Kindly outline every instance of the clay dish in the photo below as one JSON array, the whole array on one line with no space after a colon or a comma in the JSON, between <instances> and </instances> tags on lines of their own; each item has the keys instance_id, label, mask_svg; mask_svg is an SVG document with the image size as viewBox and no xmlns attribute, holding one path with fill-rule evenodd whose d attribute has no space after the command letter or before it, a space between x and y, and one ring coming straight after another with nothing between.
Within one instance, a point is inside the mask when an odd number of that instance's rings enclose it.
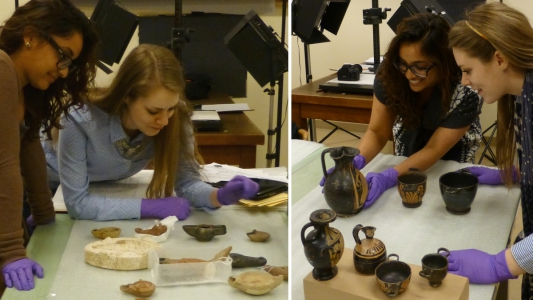
<instances>
[{"instance_id":1,"label":"clay dish","mask_svg":"<svg viewBox=\"0 0 533 300\"><path fill-rule=\"evenodd\" d=\"M112 238L116 238L120 236L121 230L120 228L114 227L104 227L106 228L94 229L91 232L93 235L94 236L101 239L104 239L108 237Z\"/></svg>"},{"instance_id":2,"label":"clay dish","mask_svg":"<svg viewBox=\"0 0 533 300\"><path fill-rule=\"evenodd\" d=\"M154 292L156 288L156 287L153 283L149 281L140 280L132 284L124 285L120 285L120 290L126 293L132 294L133 295L137 297L150 297Z\"/></svg>"},{"instance_id":3,"label":"clay dish","mask_svg":"<svg viewBox=\"0 0 533 300\"><path fill-rule=\"evenodd\" d=\"M251 241L256 242L263 242L267 240L270 236L270 234L266 232L260 231L258 231L254 229L252 232L247 233L247 235Z\"/></svg>"},{"instance_id":4,"label":"clay dish","mask_svg":"<svg viewBox=\"0 0 533 300\"><path fill-rule=\"evenodd\" d=\"M231 276L228 278L228 282L231 286L240 290L245 293L253 295L262 295L267 293L281 284L283 280L283 275L274 276L262 271L251 271L249 272L245 272L235 277Z\"/></svg>"}]
</instances>

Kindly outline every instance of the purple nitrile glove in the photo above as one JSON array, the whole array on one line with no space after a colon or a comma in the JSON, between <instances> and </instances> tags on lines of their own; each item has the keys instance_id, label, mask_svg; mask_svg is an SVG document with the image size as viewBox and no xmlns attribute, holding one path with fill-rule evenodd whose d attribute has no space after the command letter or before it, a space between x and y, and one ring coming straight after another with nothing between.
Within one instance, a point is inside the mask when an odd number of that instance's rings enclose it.
<instances>
[{"instance_id":1,"label":"purple nitrile glove","mask_svg":"<svg viewBox=\"0 0 533 300\"><path fill-rule=\"evenodd\" d=\"M44 278L44 273L43 268L36 262L28 258L25 258L8 263L4 266L3 270L3 274L6 286L10 288L14 287L18 290L25 290L27 291L33 289L35 286L33 275L35 274L39 278Z\"/></svg>"},{"instance_id":2,"label":"purple nitrile glove","mask_svg":"<svg viewBox=\"0 0 533 300\"><path fill-rule=\"evenodd\" d=\"M503 184L499 169L494 169L483 167L473 166L465 168L472 174L478 177L479 183L480 184L495 185L499 185ZM517 173L515 168L513 167L512 175L513 177L513 181L517 183Z\"/></svg>"},{"instance_id":3,"label":"purple nitrile glove","mask_svg":"<svg viewBox=\"0 0 533 300\"><path fill-rule=\"evenodd\" d=\"M141 219L150 218L163 219L169 216L176 216L180 220L185 220L189 216L190 212L190 205L188 200L178 197L174 197L169 197L158 199L142 199L141 206Z\"/></svg>"},{"instance_id":4,"label":"purple nitrile glove","mask_svg":"<svg viewBox=\"0 0 533 300\"><path fill-rule=\"evenodd\" d=\"M473 249L450 251L450 254L447 259L449 263L448 268L449 273L469 278L470 283L483 284L491 284L510 279L514 279L518 278L511 274L506 262L505 253L505 249L496 255L492 255L482 251Z\"/></svg>"},{"instance_id":5,"label":"purple nitrile glove","mask_svg":"<svg viewBox=\"0 0 533 300\"><path fill-rule=\"evenodd\" d=\"M352 162L353 166L357 169L360 170L365 167L366 163L366 161L365 157L359 154L355 156ZM323 187L325 183L325 177L322 177L321 181L320 181L319 185ZM333 167L329 169L328 168L327 173L328 175L332 173L335 168L336 167Z\"/></svg>"},{"instance_id":6,"label":"purple nitrile glove","mask_svg":"<svg viewBox=\"0 0 533 300\"><path fill-rule=\"evenodd\" d=\"M380 173L368 172L366 179L369 186L367 199L363 207L366 208L370 207L386 190L392 187L396 186L397 182L398 172L394 168L390 168L385 170Z\"/></svg>"},{"instance_id":7,"label":"purple nitrile glove","mask_svg":"<svg viewBox=\"0 0 533 300\"><path fill-rule=\"evenodd\" d=\"M37 225L45 225L50 224L55 222L55 214L53 218L47 221L43 222L42 222L39 224L36 223L33 217L33 214L26 219L27 228L28 227L33 233L33 231Z\"/></svg>"},{"instance_id":8,"label":"purple nitrile glove","mask_svg":"<svg viewBox=\"0 0 533 300\"><path fill-rule=\"evenodd\" d=\"M259 184L244 176L237 175L228 182L221 188L219 188L217 192L217 196L218 202L222 205L229 205L237 203L241 199L249 199L253 197L258 193L259 189Z\"/></svg>"}]
</instances>

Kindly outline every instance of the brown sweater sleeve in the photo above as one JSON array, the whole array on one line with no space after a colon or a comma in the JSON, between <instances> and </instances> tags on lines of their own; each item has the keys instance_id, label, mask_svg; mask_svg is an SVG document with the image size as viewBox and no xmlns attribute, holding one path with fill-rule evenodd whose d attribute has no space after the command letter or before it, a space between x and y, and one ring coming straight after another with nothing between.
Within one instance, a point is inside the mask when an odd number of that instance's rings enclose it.
<instances>
[{"instance_id":1,"label":"brown sweater sleeve","mask_svg":"<svg viewBox=\"0 0 533 300\"><path fill-rule=\"evenodd\" d=\"M11 60L4 51L0 51L0 139L2 142L0 144L0 269L4 267L6 263L25 257L26 253L23 244L22 213L22 194L23 190L19 159L21 142L20 137L18 115L19 85L15 69ZM4 278L0 275L0 291L4 286Z\"/></svg>"},{"instance_id":2,"label":"brown sweater sleeve","mask_svg":"<svg viewBox=\"0 0 533 300\"><path fill-rule=\"evenodd\" d=\"M48 185L46 163L45 155L41 144L39 138L29 138L33 134L27 131L21 143L20 160L21 171L24 187L34 220L36 224L44 224L55 218L55 214L51 194Z\"/></svg>"}]
</instances>

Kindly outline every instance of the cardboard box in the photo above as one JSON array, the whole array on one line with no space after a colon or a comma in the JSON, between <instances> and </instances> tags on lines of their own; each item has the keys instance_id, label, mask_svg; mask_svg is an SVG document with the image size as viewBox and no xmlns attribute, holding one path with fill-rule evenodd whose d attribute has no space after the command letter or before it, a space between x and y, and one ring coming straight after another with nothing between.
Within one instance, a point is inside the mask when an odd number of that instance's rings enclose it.
<instances>
[{"instance_id":1,"label":"cardboard box","mask_svg":"<svg viewBox=\"0 0 533 300\"><path fill-rule=\"evenodd\" d=\"M304 279L304 294L306 300L321 300L325 299L346 300L391 300L379 287L375 275L365 275L358 273L355 269L353 262L353 249L345 248L344 253L338 264L338 274L332 279L328 281L319 281L314 279L311 271ZM393 298L399 300L406 299L459 300L469 300L469 286L467 278L451 274L447 274L440 287L434 288L428 285L428 280L420 276L421 266L408 264L411 268L411 281L406 291Z\"/></svg>"}]
</instances>

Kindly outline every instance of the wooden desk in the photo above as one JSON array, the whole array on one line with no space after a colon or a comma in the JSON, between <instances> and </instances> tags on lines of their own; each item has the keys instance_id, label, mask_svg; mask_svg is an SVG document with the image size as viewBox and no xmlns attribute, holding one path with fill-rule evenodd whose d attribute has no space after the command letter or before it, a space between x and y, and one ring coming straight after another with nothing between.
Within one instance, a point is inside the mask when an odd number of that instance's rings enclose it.
<instances>
[{"instance_id":1,"label":"wooden desk","mask_svg":"<svg viewBox=\"0 0 533 300\"><path fill-rule=\"evenodd\" d=\"M203 158L206 164L214 162L231 165L237 165L241 168L254 168L256 165L256 146L264 144L265 136L253 122L242 112L226 112L219 113L222 123L222 131L204 132L195 132L196 141L199 147L199 151ZM191 101L192 104L228 104L233 102L229 96L218 94L212 94L208 99L196 100Z\"/></svg>"},{"instance_id":2,"label":"wooden desk","mask_svg":"<svg viewBox=\"0 0 533 300\"><path fill-rule=\"evenodd\" d=\"M373 95L351 94L347 94L332 92L324 92L319 89L319 85L337 77L335 73L292 90L291 109L292 107L292 120L301 128L307 129L307 124L306 119L319 119L348 122L368 124L370 120Z\"/></svg>"}]
</instances>

